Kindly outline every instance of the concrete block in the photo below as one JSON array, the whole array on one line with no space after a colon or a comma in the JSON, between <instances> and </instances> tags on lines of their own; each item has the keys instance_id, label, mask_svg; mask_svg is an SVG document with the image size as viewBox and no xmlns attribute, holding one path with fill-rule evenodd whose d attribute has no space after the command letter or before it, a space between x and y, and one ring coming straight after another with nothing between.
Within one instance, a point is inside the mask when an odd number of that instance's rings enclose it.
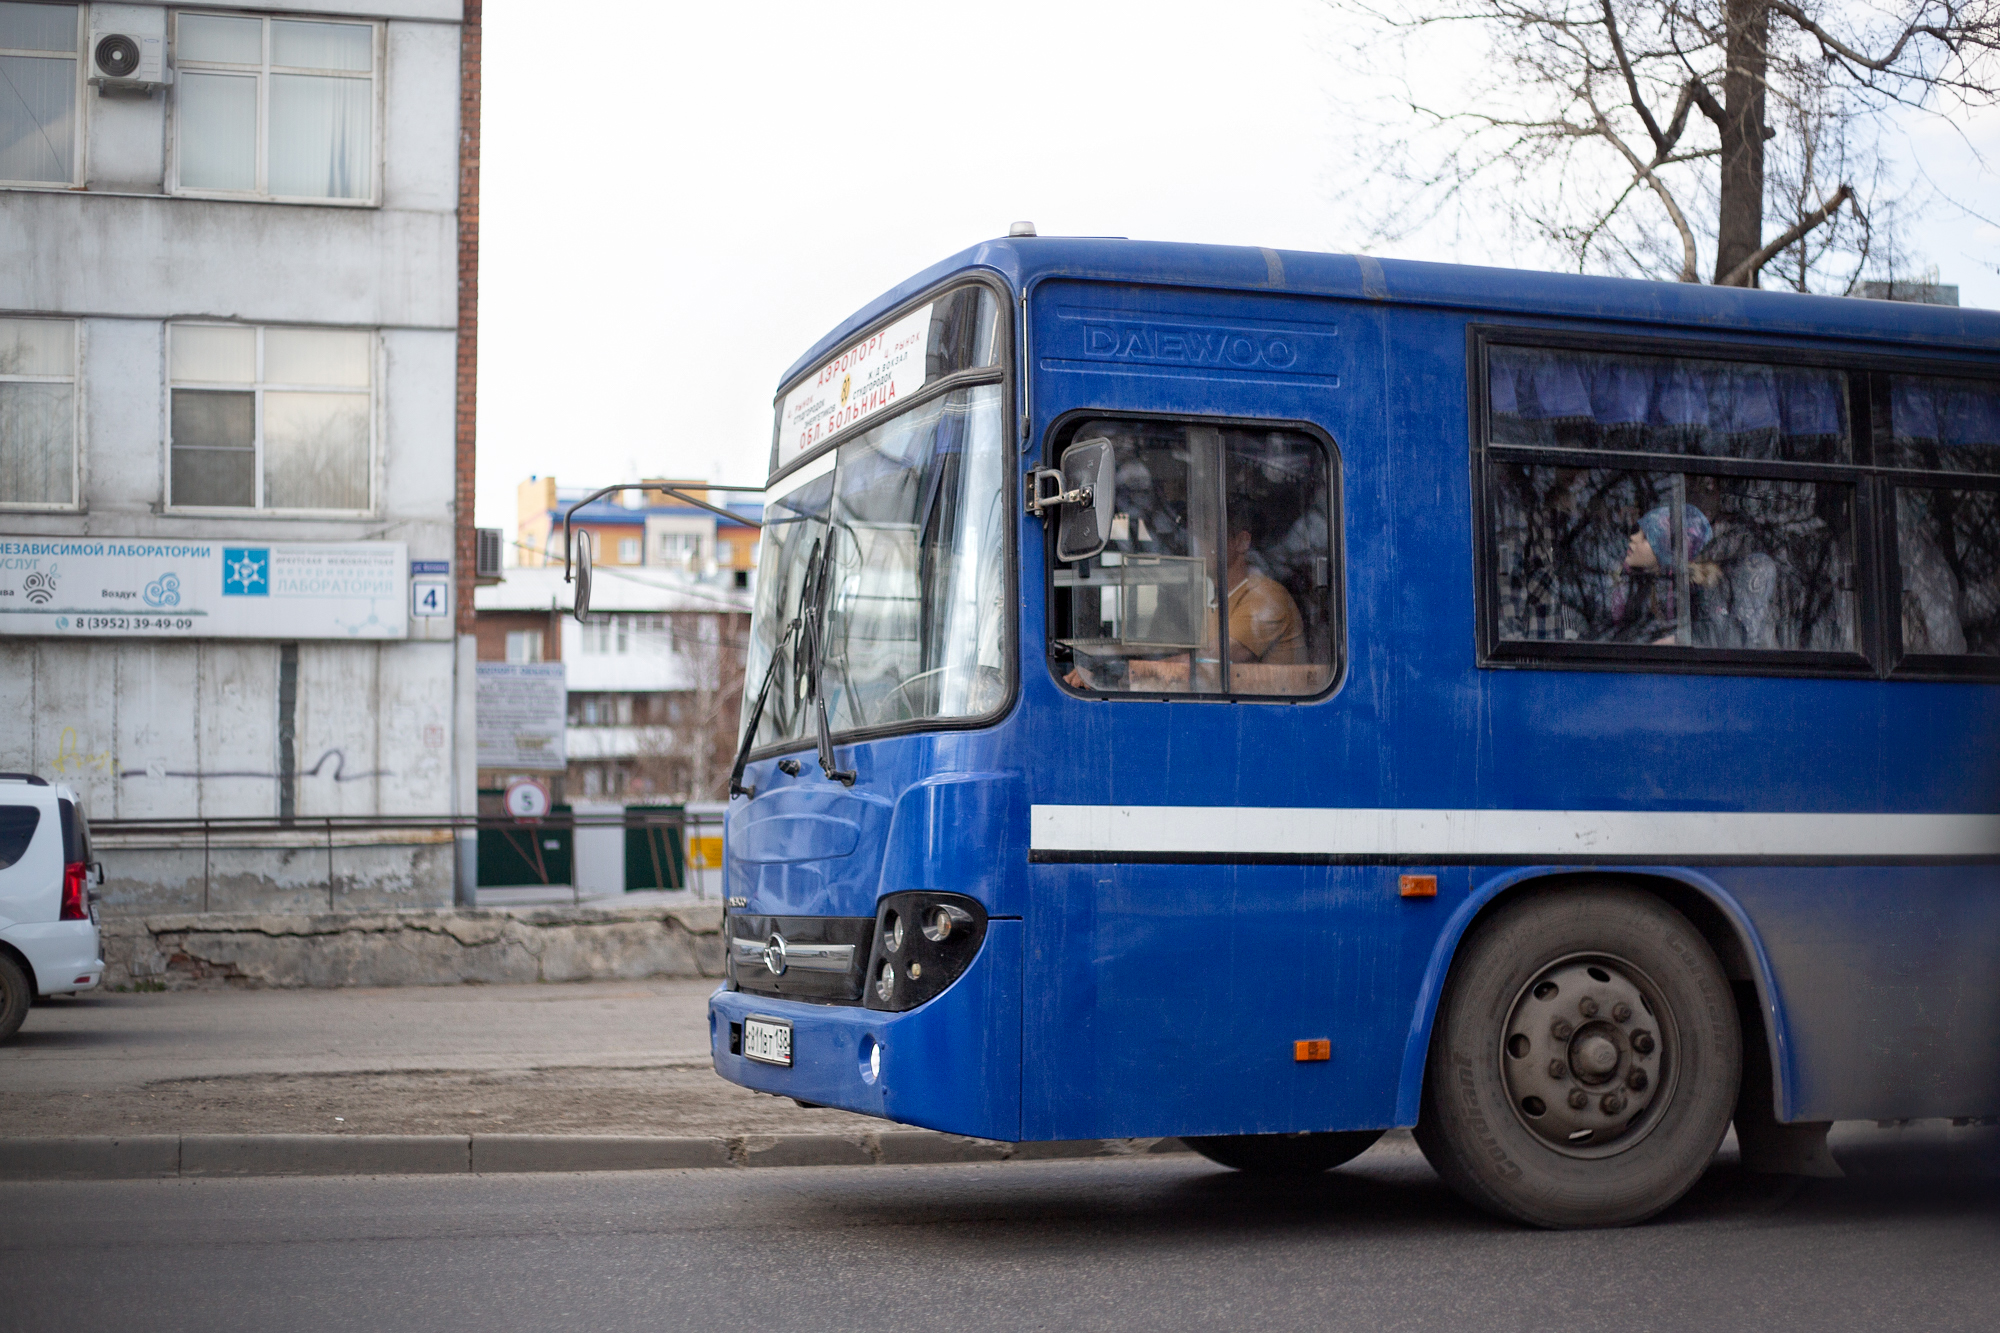
<instances>
[{"instance_id":1,"label":"concrete block","mask_svg":"<svg viewBox=\"0 0 2000 1333\"><path fill-rule=\"evenodd\" d=\"M180 1167L180 1137L173 1135L144 1135L123 1137L95 1136L28 1138L0 1138L0 1179L127 1179L177 1175Z\"/></svg>"},{"instance_id":2,"label":"concrete block","mask_svg":"<svg viewBox=\"0 0 2000 1333\"><path fill-rule=\"evenodd\" d=\"M874 1165L876 1156L863 1139L827 1134L788 1134L784 1135L748 1135L732 1140L732 1157L742 1165L758 1167L793 1166L825 1166Z\"/></svg>"},{"instance_id":3,"label":"concrete block","mask_svg":"<svg viewBox=\"0 0 2000 1333\"><path fill-rule=\"evenodd\" d=\"M185 1135L181 1141L181 1174L187 1176L427 1174L464 1173L470 1169L470 1136L268 1134L264 1135Z\"/></svg>"},{"instance_id":4,"label":"concrete block","mask_svg":"<svg viewBox=\"0 0 2000 1333\"><path fill-rule=\"evenodd\" d=\"M106 923L106 987L146 983L178 989L189 986L318 987L529 983L602 979L719 976L722 970L720 915L715 908L577 907L524 909L456 909L319 913L221 913L116 919Z\"/></svg>"},{"instance_id":5,"label":"concrete block","mask_svg":"<svg viewBox=\"0 0 2000 1333\"><path fill-rule=\"evenodd\" d=\"M1009 1158L1011 1145L1001 1142L926 1131L892 1131L875 1135L880 1163L890 1165L1001 1161Z\"/></svg>"},{"instance_id":6,"label":"concrete block","mask_svg":"<svg viewBox=\"0 0 2000 1333\"><path fill-rule=\"evenodd\" d=\"M471 1170L475 1173L616 1171L724 1167L732 1165L727 1142L719 1138L644 1136L587 1136L516 1134L484 1134L471 1136Z\"/></svg>"}]
</instances>

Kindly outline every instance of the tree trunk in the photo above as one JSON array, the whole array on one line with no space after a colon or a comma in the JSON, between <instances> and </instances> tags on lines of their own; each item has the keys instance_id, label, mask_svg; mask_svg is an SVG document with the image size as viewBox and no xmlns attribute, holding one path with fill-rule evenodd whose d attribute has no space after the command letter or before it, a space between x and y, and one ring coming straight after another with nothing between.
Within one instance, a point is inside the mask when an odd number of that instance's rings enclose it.
<instances>
[{"instance_id":1,"label":"tree trunk","mask_svg":"<svg viewBox=\"0 0 2000 1333\"><path fill-rule=\"evenodd\" d=\"M1720 130L1720 179L1717 252L1715 279L1719 282L1760 248L1764 198L1764 163L1768 14L1765 0L1728 0L1725 14L1727 67L1723 79L1723 120ZM1757 286L1757 274L1751 273L1743 285Z\"/></svg>"}]
</instances>

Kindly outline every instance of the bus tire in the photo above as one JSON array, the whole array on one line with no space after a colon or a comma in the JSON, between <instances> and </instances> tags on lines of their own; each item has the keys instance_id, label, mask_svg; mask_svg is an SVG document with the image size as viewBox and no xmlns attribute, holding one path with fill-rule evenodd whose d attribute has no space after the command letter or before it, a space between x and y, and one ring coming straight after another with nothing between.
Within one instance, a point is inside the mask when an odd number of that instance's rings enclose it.
<instances>
[{"instance_id":1,"label":"bus tire","mask_svg":"<svg viewBox=\"0 0 2000 1333\"><path fill-rule=\"evenodd\" d=\"M1384 1130L1366 1131L1188 1137L1183 1140L1196 1152L1221 1165L1250 1174L1269 1176L1302 1176L1316 1174L1339 1166L1359 1155L1380 1138Z\"/></svg>"},{"instance_id":2,"label":"bus tire","mask_svg":"<svg viewBox=\"0 0 2000 1333\"><path fill-rule=\"evenodd\" d=\"M8 1041L21 1026L34 1000L34 988L25 969L14 958L4 951L0 951L0 1042Z\"/></svg>"},{"instance_id":3,"label":"bus tire","mask_svg":"<svg viewBox=\"0 0 2000 1333\"><path fill-rule=\"evenodd\" d=\"M1730 1123L1741 1073L1741 1036L1729 983L1712 949L1684 917L1658 899L1629 887L1597 885L1538 891L1501 906L1460 949L1433 1028L1416 1139L1447 1185L1476 1206L1512 1220L1553 1228L1627 1225L1651 1217L1679 1199L1705 1170Z\"/></svg>"}]
</instances>

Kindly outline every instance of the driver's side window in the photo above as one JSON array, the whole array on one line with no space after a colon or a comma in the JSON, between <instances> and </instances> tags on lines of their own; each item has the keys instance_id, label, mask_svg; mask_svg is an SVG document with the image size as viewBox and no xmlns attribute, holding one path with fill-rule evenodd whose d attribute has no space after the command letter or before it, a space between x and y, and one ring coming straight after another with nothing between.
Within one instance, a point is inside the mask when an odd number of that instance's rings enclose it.
<instances>
[{"instance_id":1,"label":"driver's side window","mask_svg":"<svg viewBox=\"0 0 2000 1333\"><path fill-rule=\"evenodd\" d=\"M1093 558L1063 562L1051 558L1052 668L1065 685L1085 694L1304 697L1322 693L1336 679L1340 657L1334 475L1330 450L1318 438L1297 429L1257 429L1231 424L1102 418L1080 422L1063 436L1063 447L1103 439L1113 454L1116 489L1107 543Z\"/></svg>"}]
</instances>

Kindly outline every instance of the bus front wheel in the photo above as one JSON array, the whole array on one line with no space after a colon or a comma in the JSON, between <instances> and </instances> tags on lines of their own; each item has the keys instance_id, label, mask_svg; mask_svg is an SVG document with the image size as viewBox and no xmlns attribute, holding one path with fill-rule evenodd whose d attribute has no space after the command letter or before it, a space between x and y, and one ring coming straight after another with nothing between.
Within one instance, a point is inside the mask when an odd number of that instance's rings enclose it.
<instances>
[{"instance_id":1,"label":"bus front wheel","mask_svg":"<svg viewBox=\"0 0 2000 1333\"><path fill-rule=\"evenodd\" d=\"M1624 1225L1648 1218L1676 1201L1704 1171L1728 1126L1739 1087L1741 1039L1729 983L1709 945L1679 913L1651 895L1626 887L1604 885L1537 891L1499 907L1461 948L1435 1022L1416 1137L1431 1164L1457 1193L1486 1211L1531 1224L1555 1228Z\"/></svg>"},{"instance_id":2,"label":"bus front wheel","mask_svg":"<svg viewBox=\"0 0 2000 1333\"><path fill-rule=\"evenodd\" d=\"M1339 1166L1361 1154L1381 1136L1383 1130L1366 1131L1188 1137L1183 1140L1198 1153L1219 1164L1250 1174L1277 1176L1301 1176L1319 1173Z\"/></svg>"}]
</instances>

